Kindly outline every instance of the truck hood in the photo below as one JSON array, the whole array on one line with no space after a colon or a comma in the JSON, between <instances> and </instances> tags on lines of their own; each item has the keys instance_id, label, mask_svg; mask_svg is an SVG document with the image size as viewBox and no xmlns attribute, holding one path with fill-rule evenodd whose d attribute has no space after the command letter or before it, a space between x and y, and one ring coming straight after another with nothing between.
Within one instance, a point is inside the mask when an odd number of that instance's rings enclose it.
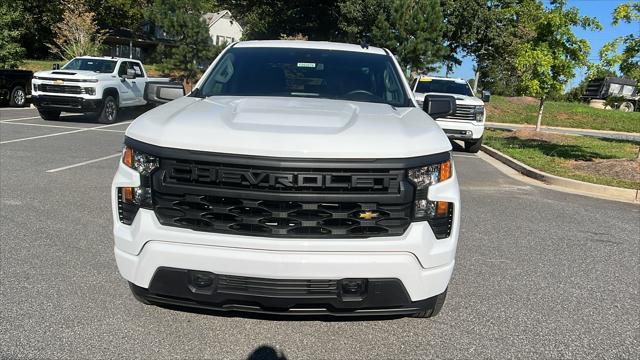
<instances>
[{"instance_id":1,"label":"truck hood","mask_svg":"<svg viewBox=\"0 0 640 360\"><path fill-rule=\"evenodd\" d=\"M462 105L484 105L484 102L480 99L476 97L472 96L468 96L456 94L446 93L437 93L414 93L415 97L417 101L424 101L425 95L441 95L454 96L456 99L456 103Z\"/></svg>"},{"instance_id":2,"label":"truck hood","mask_svg":"<svg viewBox=\"0 0 640 360\"><path fill-rule=\"evenodd\" d=\"M56 79L68 79L77 80L94 79L105 78L111 76L111 74L101 73L97 73L92 71L84 70L51 70L49 71L40 71L35 73L34 76L41 77L51 78Z\"/></svg>"},{"instance_id":3,"label":"truck hood","mask_svg":"<svg viewBox=\"0 0 640 360\"><path fill-rule=\"evenodd\" d=\"M230 97L191 98L183 97L147 112L135 120L126 131L126 136L147 143L165 147L221 153L279 157L318 158L401 158L427 155L451 150L451 145L438 125L419 108L394 108L390 105L325 99L269 97Z\"/></svg>"}]
</instances>

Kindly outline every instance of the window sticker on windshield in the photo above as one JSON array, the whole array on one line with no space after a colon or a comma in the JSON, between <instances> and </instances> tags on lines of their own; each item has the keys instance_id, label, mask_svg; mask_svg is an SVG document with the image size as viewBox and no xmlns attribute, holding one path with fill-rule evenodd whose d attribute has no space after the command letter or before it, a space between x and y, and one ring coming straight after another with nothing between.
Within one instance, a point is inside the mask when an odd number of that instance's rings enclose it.
<instances>
[{"instance_id":1,"label":"window sticker on windshield","mask_svg":"<svg viewBox=\"0 0 640 360\"><path fill-rule=\"evenodd\" d=\"M308 68L314 68L316 67L316 63L309 63L299 62L298 64L297 62L297 67Z\"/></svg>"},{"instance_id":2,"label":"window sticker on windshield","mask_svg":"<svg viewBox=\"0 0 640 360\"><path fill-rule=\"evenodd\" d=\"M432 81L432 78L428 77L421 77L420 80L422 82L428 82Z\"/></svg>"}]
</instances>

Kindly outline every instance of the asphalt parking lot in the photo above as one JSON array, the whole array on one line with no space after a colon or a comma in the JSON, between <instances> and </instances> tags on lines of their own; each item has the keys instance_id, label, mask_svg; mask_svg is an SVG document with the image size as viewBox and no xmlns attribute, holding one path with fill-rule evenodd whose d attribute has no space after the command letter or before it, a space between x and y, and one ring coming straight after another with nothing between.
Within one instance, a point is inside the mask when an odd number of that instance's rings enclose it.
<instances>
[{"instance_id":1,"label":"asphalt parking lot","mask_svg":"<svg viewBox=\"0 0 640 360\"><path fill-rule=\"evenodd\" d=\"M375 319L290 318L195 312L142 305L132 298L125 281L119 276L113 255L109 192L125 131L135 113L113 125L100 125L80 116L65 116L58 122L43 122L34 110L0 109L1 358L159 358L292 359L315 358L355 359L364 358L595 358L636 359L640 357L640 206L562 193L514 180L475 155L456 152L454 157L462 188L463 213L456 268L443 311L434 319L393 318Z\"/></svg>"}]
</instances>

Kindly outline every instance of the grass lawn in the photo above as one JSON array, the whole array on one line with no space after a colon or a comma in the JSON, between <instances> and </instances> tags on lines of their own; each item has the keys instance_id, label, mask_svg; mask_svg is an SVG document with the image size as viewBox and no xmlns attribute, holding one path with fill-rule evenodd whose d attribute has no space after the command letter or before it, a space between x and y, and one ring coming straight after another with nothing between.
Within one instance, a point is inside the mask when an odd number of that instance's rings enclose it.
<instances>
[{"instance_id":1,"label":"grass lawn","mask_svg":"<svg viewBox=\"0 0 640 360\"><path fill-rule=\"evenodd\" d=\"M34 72L46 70L51 70L54 63L58 63L62 66L65 62L61 60L25 60L19 68L21 69L33 71Z\"/></svg>"},{"instance_id":2,"label":"grass lawn","mask_svg":"<svg viewBox=\"0 0 640 360\"><path fill-rule=\"evenodd\" d=\"M506 154L532 167L551 174L587 182L633 189L640 189L640 162L637 158L640 144L632 142L577 136L553 134L528 130L520 130L515 132L500 130L486 130L484 137L485 144Z\"/></svg>"},{"instance_id":3,"label":"grass lawn","mask_svg":"<svg viewBox=\"0 0 640 360\"><path fill-rule=\"evenodd\" d=\"M542 125L575 128L629 132L640 133L640 112L626 113L620 111L596 109L582 103L555 102L546 101L542 121ZM492 96L491 100L487 105L487 120L491 122L525 124L535 125L538 111L538 101L534 99L525 97L516 97L512 98L496 96Z\"/></svg>"}]
</instances>

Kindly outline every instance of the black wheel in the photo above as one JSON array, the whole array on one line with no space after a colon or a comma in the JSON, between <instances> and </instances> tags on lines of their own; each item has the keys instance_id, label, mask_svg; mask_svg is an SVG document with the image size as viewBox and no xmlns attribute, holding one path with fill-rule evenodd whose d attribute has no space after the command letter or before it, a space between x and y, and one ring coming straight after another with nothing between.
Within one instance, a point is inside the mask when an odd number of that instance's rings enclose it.
<instances>
[{"instance_id":1,"label":"black wheel","mask_svg":"<svg viewBox=\"0 0 640 360\"><path fill-rule=\"evenodd\" d=\"M60 115L61 111L53 110L38 110L39 114L40 115L42 119L49 121L55 121L59 120Z\"/></svg>"},{"instance_id":2,"label":"black wheel","mask_svg":"<svg viewBox=\"0 0 640 360\"><path fill-rule=\"evenodd\" d=\"M480 138L475 140L468 140L464 142L465 146L465 151L471 153L476 153L480 151L481 149L483 137Z\"/></svg>"},{"instance_id":3,"label":"black wheel","mask_svg":"<svg viewBox=\"0 0 640 360\"><path fill-rule=\"evenodd\" d=\"M619 110L623 112L633 112L634 110L634 106L631 102L625 101L620 105Z\"/></svg>"},{"instance_id":4,"label":"black wheel","mask_svg":"<svg viewBox=\"0 0 640 360\"><path fill-rule=\"evenodd\" d=\"M104 99L104 102L101 111L98 116L98 123L109 124L116 122L118 113L118 106L117 99L110 95Z\"/></svg>"},{"instance_id":5,"label":"black wheel","mask_svg":"<svg viewBox=\"0 0 640 360\"><path fill-rule=\"evenodd\" d=\"M13 107L24 107L26 103L26 93L25 89L21 86L17 86L12 89L12 90L9 102L9 105Z\"/></svg>"},{"instance_id":6,"label":"black wheel","mask_svg":"<svg viewBox=\"0 0 640 360\"><path fill-rule=\"evenodd\" d=\"M129 286L132 294L136 300L145 305L151 305L151 304L144 296L136 285L130 282L129 281Z\"/></svg>"},{"instance_id":7,"label":"black wheel","mask_svg":"<svg viewBox=\"0 0 640 360\"><path fill-rule=\"evenodd\" d=\"M413 317L418 318L430 318L435 316L439 313L443 306L446 298L447 288L443 293L428 299L427 304L421 311L413 315Z\"/></svg>"}]
</instances>

